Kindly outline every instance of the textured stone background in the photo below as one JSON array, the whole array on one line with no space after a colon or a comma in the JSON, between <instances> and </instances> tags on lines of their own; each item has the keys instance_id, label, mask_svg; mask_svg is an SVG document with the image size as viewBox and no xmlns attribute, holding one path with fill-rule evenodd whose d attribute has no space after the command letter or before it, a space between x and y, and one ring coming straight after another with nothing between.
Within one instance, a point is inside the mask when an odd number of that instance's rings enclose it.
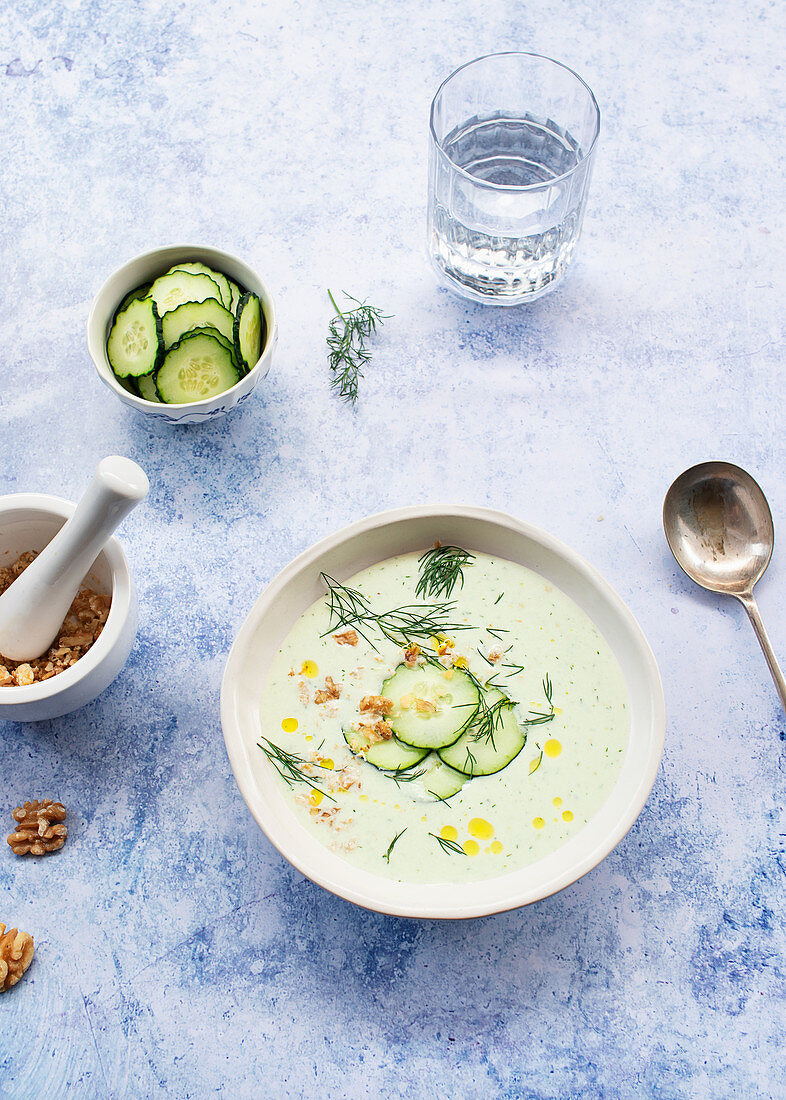
<instances>
[{"instance_id":1,"label":"textured stone background","mask_svg":"<svg viewBox=\"0 0 786 1100\"><path fill-rule=\"evenodd\" d=\"M781 531L786 530L786 437L779 371L784 349L784 8L778 3L458 0L259 4L5 0L0 31L0 182L3 265L0 323L0 466L3 491L40 490L77 498L100 455L128 453L149 470L153 493L122 533L142 594L139 638L127 668L101 699L74 715L38 726L0 724L2 816L27 796L59 796L69 807L69 843L59 855L36 863L0 853L0 919L35 934L37 957L25 981L0 1001L0 1096L92 1097L783 1097L786 984L783 715L742 610L693 589L670 560L659 525L662 495L681 468L712 456L738 461L761 480ZM570 542L609 578L639 617L662 667L669 715L665 760L651 799L630 835L600 867L567 891L527 910L456 926L391 919L357 910L304 880L272 850L247 813L230 775L218 720L219 677L232 636L267 579L315 538L380 508L432 500L489 504L517 514ZM442 77L470 57L501 48L535 49L562 58L586 76L603 107L604 127L580 256L562 289L527 309L501 312L461 303L437 288L423 256L428 100ZM267 277L280 306L281 345L268 381L232 418L199 428L156 427L125 409L98 381L85 351L84 324L92 295L111 269L148 246L197 239L242 254ZM391 313L355 414L330 396L325 373L326 286L368 297ZM763 614L786 659L786 560L781 549L760 589Z\"/></svg>"}]
</instances>

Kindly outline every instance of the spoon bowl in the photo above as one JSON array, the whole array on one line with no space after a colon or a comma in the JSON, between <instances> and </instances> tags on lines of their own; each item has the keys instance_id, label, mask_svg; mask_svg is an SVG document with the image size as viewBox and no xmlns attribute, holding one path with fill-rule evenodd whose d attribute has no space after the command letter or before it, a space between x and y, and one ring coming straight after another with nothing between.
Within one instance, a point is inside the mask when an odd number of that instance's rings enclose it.
<instances>
[{"instance_id":1,"label":"spoon bowl","mask_svg":"<svg viewBox=\"0 0 786 1100\"><path fill-rule=\"evenodd\" d=\"M711 591L733 595L747 593L765 572L771 558L774 542L774 529L769 505L759 485L746 471L730 463L714 461L694 466L678 477L667 492L663 508L664 529L669 546L680 567L694 582Z\"/></svg>"},{"instance_id":2,"label":"spoon bowl","mask_svg":"<svg viewBox=\"0 0 786 1100\"><path fill-rule=\"evenodd\" d=\"M769 565L774 545L774 529L770 508L761 488L746 471L730 463L714 461L700 464L686 471L676 479L667 492L663 508L663 522L666 539L677 562L688 577L707 590L736 598L745 608L764 654L783 706L786 710L786 683L763 624L752 590Z\"/></svg>"}]
</instances>

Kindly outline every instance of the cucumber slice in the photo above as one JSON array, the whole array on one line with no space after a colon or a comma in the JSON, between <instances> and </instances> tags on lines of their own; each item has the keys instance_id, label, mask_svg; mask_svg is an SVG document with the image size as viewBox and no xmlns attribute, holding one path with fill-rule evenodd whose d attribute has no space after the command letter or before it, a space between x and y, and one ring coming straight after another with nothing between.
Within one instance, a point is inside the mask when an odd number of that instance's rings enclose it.
<instances>
[{"instance_id":1,"label":"cucumber slice","mask_svg":"<svg viewBox=\"0 0 786 1100\"><path fill-rule=\"evenodd\" d=\"M165 347L168 349L178 342L183 335L193 329L210 326L219 331L231 346L234 340L234 319L231 313L212 297L200 302L185 302L165 314L162 319L162 328Z\"/></svg>"},{"instance_id":2,"label":"cucumber slice","mask_svg":"<svg viewBox=\"0 0 786 1100\"><path fill-rule=\"evenodd\" d=\"M107 341L107 356L114 372L120 378L137 377L152 373L158 365L163 349L161 321L153 300L148 298L134 300L116 316Z\"/></svg>"},{"instance_id":3,"label":"cucumber slice","mask_svg":"<svg viewBox=\"0 0 786 1100\"><path fill-rule=\"evenodd\" d=\"M212 278L205 274L175 271L164 275L154 281L150 288L150 295L155 302L159 313L162 317L185 302L203 302L208 299L215 299L219 304L223 304L219 288Z\"/></svg>"},{"instance_id":4,"label":"cucumber slice","mask_svg":"<svg viewBox=\"0 0 786 1100\"><path fill-rule=\"evenodd\" d=\"M136 379L136 384L139 396L145 400L155 403L161 403L157 390L155 380L153 375L144 375Z\"/></svg>"},{"instance_id":5,"label":"cucumber slice","mask_svg":"<svg viewBox=\"0 0 786 1100\"><path fill-rule=\"evenodd\" d=\"M228 280L231 292L231 299L230 310L234 313L243 293L238 285L231 280Z\"/></svg>"},{"instance_id":6,"label":"cucumber slice","mask_svg":"<svg viewBox=\"0 0 786 1100\"><path fill-rule=\"evenodd\" d=\"M261 354L263 318L260 300L257 295L250 292L241 297L237 309L237 313L234 325L234 339L238 361L246 371L250 371L258 362Z\"/></svg>"},{"instance_id":7,"label":"cucumber slice","mask_svg":"<svg viewBox=\"0 0 786 1100\"><path fill-rule=\"evenodd\" d=\"M394 702L394 710L386 717L398 739L411 746L430 749L445 747L457 740L476 712L479 702L478 690L466 673L458 669L447 670L437 665L427 664L411 668L402 663L382 686L381 693Z\"/></svg>"},{"instance_id":8,"label":"cucumber slice","mask_svg":"<svg viewBox=\"0 0 786 1100\"><path fill-rule=\"evenodd\" d=\"M197 274L204 274L211 278L219 288L222 303L227 309L231 309L232 295L229 281L224 274L198 262L185 262L178 264L171 268L167 274L171 274L177 271L182 271Z\"/></svg>"},{"instance_id":9,"label":"cucumber slice","mask_svg":"<svg viewBox=\"0 0 786 1100\"><path fill-rule=\"evenodd\" d=\"M227 390L236 384L240 376L230 352L215 338L202 332L185 337L166 353L164 360L156 376L156 386L160 399L166 403L189 403L211 397Z\"/></svg>"},{"instance_id":10,"label":"cucumber slice","mask_svg":"<svg viewBox=\"0 0 786 1100\"><path fill-rule=\"evenodd\" d=\"M423 776L422 781L426 791L438 799L448 799L457 793L470 777L455 770L443 762L437 755L429 767L427 773Z\"/></svg>"},{"instance_id":11,"label":"cucumber slice","mask_svg":"<svg viewBox=\"0 0 786 1100\"><path fill-rule=\"evenodd\" d=\"M148 294L151 284L146 284L128 293L123 300L117 310L115 314L122 312L132 301L146 297Z\"/></svg>"},{"instance_id":12,"label":"cucumber slice","mask_svg":"<svg viewBox=\"0 0 786 1100\"><path fill-rule=\"evenodd\" d=\"M350 730L343 730L344 738L350 749L354 753L381 770L399 772L407 769L423 760L428 753L428 749L417 749L400 742L397 738L393 737L386 741L381 741L374 744L365 752L361 753L357 747L356 731Z\"/></svg>"},{"instance_id":13,"label":"cucumber slice","mask_svg":"<svg viewBox=\"0 0 786 1100\"><path fill-rule=\"evenodd\" d=\"M519 725L514 712L512 702L501 692L495 689L484 693L484 702L489 709L500 703L498 710L499 719L493 725L493 736L482 736L477 728L483 712L478 711L467 729L455 743L440 749L438 754L444 763L468 777L493 774L503 769L519 754L527 740L526 730Z\"/></svg>"}]
</instances>

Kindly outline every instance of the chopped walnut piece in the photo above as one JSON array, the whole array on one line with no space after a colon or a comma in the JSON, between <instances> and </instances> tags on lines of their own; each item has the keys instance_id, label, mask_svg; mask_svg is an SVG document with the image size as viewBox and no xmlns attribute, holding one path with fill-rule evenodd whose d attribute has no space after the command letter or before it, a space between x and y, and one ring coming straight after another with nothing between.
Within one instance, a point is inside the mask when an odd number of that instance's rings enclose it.
<instances>
[{"instance_id":1,"label":"chopped walnut piece","mask_svg":"<svg viewBox=\"0 0 786 1100\"><path fill-rule=\"evenodd\" d=\"M340 645L357 646L359 640L357 632L353 629L349 629L343 632L333 635L333 639Z\"/></svg>"},{"instance_id":2,"label":"chopped walnut piece","mask_svg":"<svg viewBox=\"0 0 786 1100\"><path fill-rule=\"evenodd\" d=\"M494 664L498 663L501 659L504 654L501 649L495 648L488 653L487 658L488 661Z\"/></svg>"},{"instance_id":3,"label":"chopped walnut piece","mask_svg":"<svg viewBox=\"0 0 786 1100\"><path fill-rule=\"evenodd\" d=\"M22 977L32 962L34 951L34 944L33 939L29 934L19 931L15 928L6 931L6 925L0 922L0 992L4 992L14 986Z\"/></svg>"},{"instance_id":4,"label":"chopped walnut piece","mask_svg":"<svg viewBox=\"0 0 786 1100\"><path fill-rule=\"evenodd\" d=\"M394 704L392 700L386 697L379 695L371 695L362 697L359 706L360 713L371 713L384 716L390 713L394 709Z\"/></svg>"},{"instance_id":5,"label":"chopped walnut piece","mask_svg":"<svg viewBox=\"0 0 786 1100\"><path fill-rule=\"evenodd\" d=\"M310 695L308 687L305 682L306 681L300 680L298 687L298 699L302 704L307 705L310 701Z\"/></svg>"},{"instance_id":6,"label":"chopped walnut piece","mask_svg":"<svg viewBox=\"0 0 786 1100\"><path fill-rule=\"evenodd\" d=\"M6 840L16 855L32 854L38 856L59 850L64 844L67 837L67 828L65 824L66 810L61 803L50 800L26 802L12 811L12 816L18 824L15 831Z\"/></svg>"},{"instance_id":7,"label":"chopped walnut piece","mask_svg":"<svg viewBox=\"0 0 786 1100\"><path fill-rule=\"evenodd\" d=\"M420 698L415 698L414 702L415 708L418 713L427 714L436 713L437 708L435 704L427 700Z\"/></svg>"},{"instance_id":8,"label":"chopped walnut piece","mask_svg":"<svg viewBox=\"0 0 786 1100\"><path fill-rule=\"evenodd\" d=\"M404 651L404 662L407 667L414 668L421 651L420 646L415 643L411 643Z\"/></svg>"},{"instance_id":9,"label":"chopped walnut piece","mask_svg":"<svg viewBox=\"0 0 786 1100\"><path fill-rule=\"evenodd\" d=\"M74 665L79 658L84 655L100 636L108 616L111 605L111 597L94 592L89 589L82 589L75 598L60 629L57 641L41 656L28 662L17 663L0 655L0 687L28 686L36 682L44 681ZM10 566L0 568L0 595L6 590L37 556L34 551L22 555Z\"/></svg>"},{"instance_id":10,"label":"chopped walnut piece","mask_svg":"<svg viewBox=\"0 0 786 1100\"><path fill-rule=\"evenodd\" d=\"M374 724L362 723L353 728L353 732L350 736L350 746L355 752L364 753L374 744L391 739L393 735L393 730L389 723L382 718Z\"/></svg>"},{"instance_id":11,"label":"chopped walnut piece","mask_svg":"<svg viewBox=\"0 0 786 1100\"><path fill-rule=\"evenodd\" d=\"M341 688L333 680L331 676L326 676L325 688L318 690L315 694L315 703L319 704L323 704L332 699L339 699L341 692Z\"/></svg>"}]
</instances>

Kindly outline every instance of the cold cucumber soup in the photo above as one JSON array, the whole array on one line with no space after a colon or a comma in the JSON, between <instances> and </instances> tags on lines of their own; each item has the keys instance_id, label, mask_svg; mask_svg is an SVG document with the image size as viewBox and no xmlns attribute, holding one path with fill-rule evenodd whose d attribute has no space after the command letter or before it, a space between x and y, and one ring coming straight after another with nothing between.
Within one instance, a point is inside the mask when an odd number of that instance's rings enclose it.
<instances>
[{"instance_id":1,"label":"cold cucumber soup","mask_svg":"<svg viewBox=\"0 0 786 1100\"><path fill-rule=\"evenodd\" d=\"M432 550L387 559L342 582L323 575L326 593L299 618L274 658L262 700L259 748L275 771L301 825L328 849L360 868L401 882L473 882L523 868L557 849L581 829L608 797L621 769L629 738L629 708L623 675L609 647L586 613L554 585L517 563L436 543Z\"/></svg>"}]
</instances>

